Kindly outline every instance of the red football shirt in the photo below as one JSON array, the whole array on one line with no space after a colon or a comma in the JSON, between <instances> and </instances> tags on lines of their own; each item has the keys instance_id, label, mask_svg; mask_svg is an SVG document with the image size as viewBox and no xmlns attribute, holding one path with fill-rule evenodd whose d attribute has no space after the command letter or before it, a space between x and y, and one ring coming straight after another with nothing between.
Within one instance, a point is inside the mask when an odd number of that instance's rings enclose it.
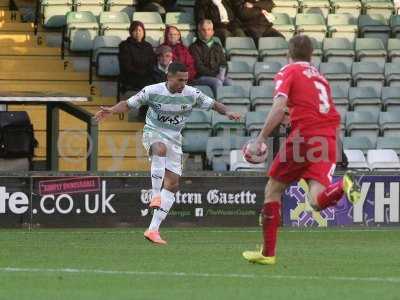
<instances>
[{"instance_id":1,"label":"red football shirt","mask_svg":"<svg viewBox=\"0 0 400 300\"><path fill-rule=\"evenodd\" d=\"M338 127L340 123L340 116L336 110L332 98L330 85L314 66L307 62L296 62L285 66L275 75L275 97L282 95L288 99L287 106L288 106L291 126L292 131L299 130L302 135L307 136L313 135L328 136L335 136Z\"/></svg>"}]
</instances>

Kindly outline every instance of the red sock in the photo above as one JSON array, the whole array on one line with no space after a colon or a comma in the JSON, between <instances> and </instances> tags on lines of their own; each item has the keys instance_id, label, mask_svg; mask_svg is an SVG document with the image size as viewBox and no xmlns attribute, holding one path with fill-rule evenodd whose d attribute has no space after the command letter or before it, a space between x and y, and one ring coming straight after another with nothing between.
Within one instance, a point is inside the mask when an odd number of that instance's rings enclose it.
<instances>
[{"instance_id":1,"label":"red sock","mask_svg":"<svg viewBox=\"0 0 400 300\"><path fill-rule=\"evenodd\" d=\"M342 198L343 194L343 184L342 180L339 180L339 181L330 185L322 192L317 196L317 200L319 208L322 210L330 206L332 206L336 205L338 201Z\"/></svg>"},{"instance_id":2,"label":"red sock","mask_svg":"<svg viewBox=\"0 0 400 300\"><path fill-rule=\"evenodd\" d=\"M277 234L277 230L280 223L280 212L281 204L277 200L273 202L265 203L262 210L263 227L263 231L264 241L263 250L262 254L265 256L275 256L276 244Z\"/></svg>"}]
</instances>

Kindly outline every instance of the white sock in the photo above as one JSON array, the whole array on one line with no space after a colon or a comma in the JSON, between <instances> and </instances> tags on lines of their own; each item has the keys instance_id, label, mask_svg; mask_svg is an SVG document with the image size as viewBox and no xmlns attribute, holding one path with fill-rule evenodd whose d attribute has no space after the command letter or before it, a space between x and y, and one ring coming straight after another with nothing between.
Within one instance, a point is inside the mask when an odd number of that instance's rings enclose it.
<instances>
[{"instance_id":1,"label":"white sock","mask_svg":"<svg viewBox=\"0 0 400 300\"><path fill-rule=\"evenodd\" d=\"M175 200L174 195L175 194L167 190L163 189L161 192L161 202L160 209L155 209L153 215L152 220L149 227L149 230L154 231L158 231L159 227L163 220L167 217L168 213L172 206Z\"/></svg>"},{"instance_id":2,"label":"white sock","mask_svg":"<svg viewBox=\"0 0 400 300\"><path fill-rule=\"evenodd\" d=\"M165 173L166 159L166 157L164 157L153 155L151 159L151 169L152 189L152 196L154 196L160 194L163 181Z\"/></svg>"}]
</instances>

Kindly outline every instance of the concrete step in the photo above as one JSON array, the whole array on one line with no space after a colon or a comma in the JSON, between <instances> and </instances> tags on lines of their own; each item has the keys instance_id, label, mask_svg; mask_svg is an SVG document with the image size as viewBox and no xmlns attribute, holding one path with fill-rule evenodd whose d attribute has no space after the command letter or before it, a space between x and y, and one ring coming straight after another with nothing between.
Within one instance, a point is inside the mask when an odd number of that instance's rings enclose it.
<instances>
[{"instance_id":1,"label":"concrete step","mask_svg":"<svg viewBox=\"0 0 400 300\"><path fill-rule=\"evenodd\" d=\"M0 22L0 34L5 33L3 32L12 33L16 33L20 32L25 33L33 33L34 29L34 24L32 23L12 22Z\"/></svg>"},{"instance_id":2,"label":"concrete step","mask_svg":"<svg viewBox=\"0 0 400 300\"><path fill-rule=\"evenodd\" d=\"M63 60L65 61L59 59L53 60L46 58L39 57L35 59L26 60L22 59L12 59L0 57L0 72L4 73L17 72L28 72L26 73L35 72L39 70L48 70L49 73L60 72L73 72L72 64L67 60ZM51 65L51 68L48 66Z\"/></svg>"},{"instance_id":3,"label":"concrete step","mask_svg":"<svg viewBox=\"0 0 400 300\"><path fill-rule=\"evenodd\" d=\"M99 144L98 151L99 156L104 157L125 157L129 158L148 157L142 143L142 132L138 132L134 133L130 132L114 132L100 131L98 139ZM83 155L87 150L87 136L86 131L81 131L75 132L62 130L59 134L60 138L59 141L59 152L65 156L77 156L78 154ZM46 156L46 131L40 130L35 130L34 134L39 144L35 151L35 156L44 157Z\"/></svg>"},{"instance_id":4,"label":"concrete step","mask_svg":"<svg viewBox=\"0 0 400 300\"><path fill-rule=\"evenodd\" d=\"M88 73L78 72L54 71L53 72L49 71L42 72L22 70L17 72L5 72L0 68L0 80L17 81L32 81L31 85L35 84L36 81L48 81L49 83L53 81L80 81L88 83Z\"/></svg>"},{"instance_id":5,"label":"concrete step","mask_svg":"<svg viewBox=\"0 0 400 300\"><path fill-rule=\"evenodd\" d=\"M13 92L18 93L18 92L27 93L33 95L59 95L88 96L96 95L97 91L95 87L91 86L86 82L60 81L34 81L36 82L28 81L16 81L4 80L0 82L0 93L6 93L12 95Z\"/></svg>"},{"instance_id":6,"label":"concrete step","mask_svg":"<svg viewBox=\"0 0 400 300\"><path fill-rule=\"evenodd\" d=\"M21 19L20 13L17 11L11 11L4 9L0 9L0 21L3 22L19 22Z\"/></svg>"},{"instance_id":7,"label":"concrete step","mask_svg":"<svg viewBox=\"0 0 400 300\"><path fill-rule=\"evenodd\" d=\"M60 57L60 49L56 48L42 47L31 47L15 46L11 46L9 47L0 47L0 56L6 56L10 57L21 56L30 56L28 57L43 56L41 57L55 56Z\"/></svg>"}]
</instances>

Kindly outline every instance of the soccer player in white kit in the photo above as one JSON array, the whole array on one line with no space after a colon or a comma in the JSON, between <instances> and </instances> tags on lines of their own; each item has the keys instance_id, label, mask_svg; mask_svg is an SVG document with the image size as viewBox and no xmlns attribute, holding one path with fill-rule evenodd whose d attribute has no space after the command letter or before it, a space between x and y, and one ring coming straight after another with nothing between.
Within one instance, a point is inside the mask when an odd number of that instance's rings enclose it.
<instances>
[{"instance_id":1,"label":"soccer player in white kit","mask_svg":"<svg viewBox=\"0 0 400 300\"><path fill-rule=\"evenodd\" d=\"M122 101L111 107L103 107L96 113L95 118L99 121L114 113L122 113L133 109L137 109L142 105L149 105L143 132L143 144L151 160L152 198L149 206L155 210L149 228L144 232L144 237L155 244L166 244L166 241L161 238L159 232L159 226L166 217L175 200L174 195L179 189L179 178L182 173L182 137L181 132L193 108L198 108L207 110L212 109L232 120L239 120L241 116L235 112L228 111L226 106L210 98L195 88L186 85L188 81L188 73L185 65L175 62L168 66L167 82L151 85L144 88L138 93L126 101Z\"/></svg>"}]
</instances>

